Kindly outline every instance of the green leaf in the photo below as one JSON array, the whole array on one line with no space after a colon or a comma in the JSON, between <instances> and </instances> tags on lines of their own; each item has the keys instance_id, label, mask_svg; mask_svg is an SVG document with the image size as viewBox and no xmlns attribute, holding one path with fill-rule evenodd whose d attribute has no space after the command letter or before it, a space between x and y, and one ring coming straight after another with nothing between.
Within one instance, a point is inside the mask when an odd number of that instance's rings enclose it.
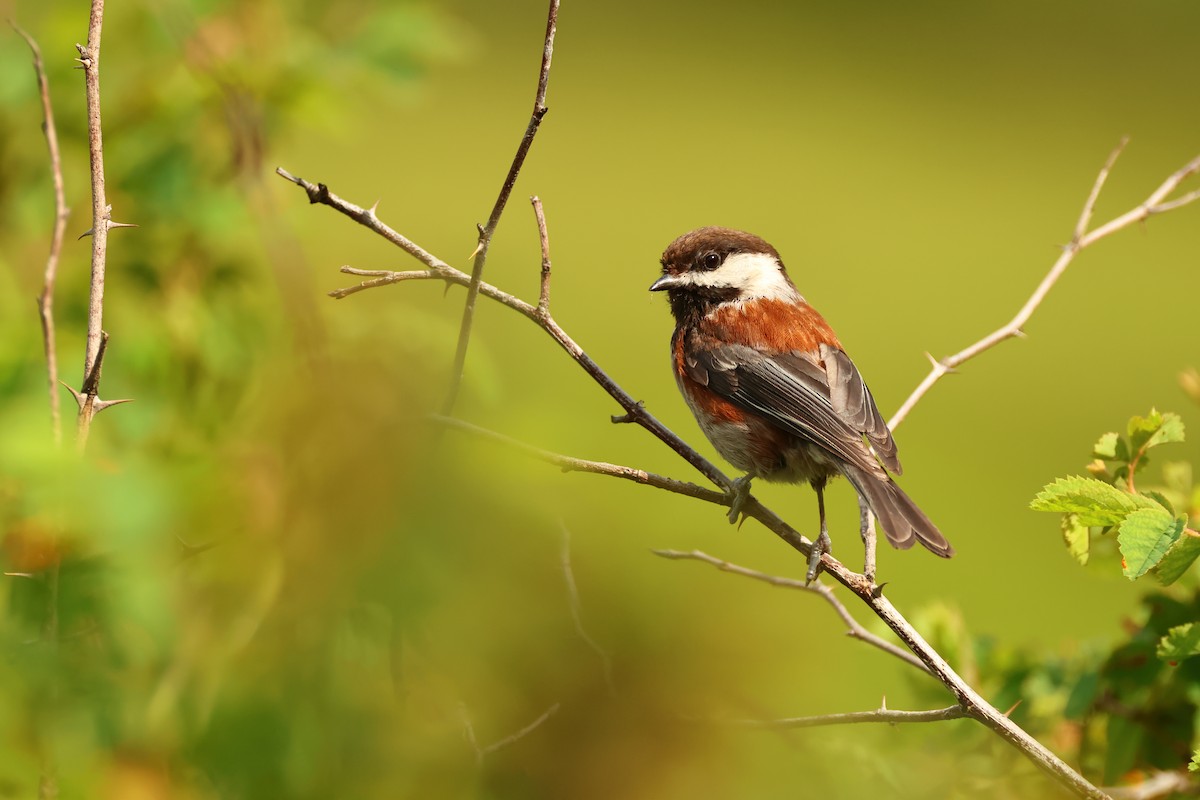
<instances>
[{"instance_id":1,"label":"green leaf","mask_svg":"<svg viewBox=\"0 0 1200 800\"><path fill-rule=\"evenodd\" d=\"M1146 447L1150 439L1160 428L1163 422L1162 416L1157 410L1152 408L1150 412L1146 417L1136 416L1131 417L1128 423L1127 432L1130 442L1131 449L1135 453Z\"/></svg>"},{"instance_id":2,"label":"green leaf","mask_svg":"<svg viewBox=\"0 0 1200 800\"><path fill-rule=\"evenodd\" d=\"M1115 783L1121 775L1125 774L1136 764L1138 751L1140 750L1145 731L1141 725L1123 716L1113 714L1108 716L1106 733L1107 747L1103 776L1104 783L1109 784Z\"/></svg>"},{"instance_id":3,"label":"green leaf","mask_svg":"<svg viewBox=\"0 0 1200 800\"><path fill-rule=\"evenodd\" d=\"M1176 662L1200 654L1200 624L1189 623L1172 627L1159 642L1157 650L1158 658L1163 661Z\"/></svg>"},{"instance_id":4,"label":"green leaf","mask_svg":"<svg viewBox=\"0 0 1200 800\"><path fill-rule=\"evenodd\" d=\"M1200 750L1194 752L1193 756L1188 766L1189 771L1194 772L1200 771Z\"/></svg>"},{"instance_id":5,"label":"green leaf","mask_svg":"<svg viewBox=\"0 0 1200 800\"><path fill-rule=\"evenodd\" d=\"M1163 586L1170 585L1184 575L1200 555L1200 538L1192 536L1181 536L1159 562L1156 577Z\"/></svg>"},{"instance_id":6,"label":"green leaf","mask_svg":"<svg viewBox=\"0 0 1200 800\"><path fill-rule=\"evenodd\" d=\"M1152 509L1167 514L1153 499L1144 496L1126 493L1107 483L1090 478L1074 476L1060 479L1046 486L1035 498L1030 507L1034 510L1077 514L1079 525L1092 526L1118 525L1130 513L1139 509Z\"/></svg>"},{"instance_id":7,"label":"green leaf","mask_svg":"<svg viewBox=\"0 0 1200 800\"><path fill-rule=\"evenodd\" d=\"M1160 562L1171 546L1181 535L1186 522L1183 518L1175 518L1160 507L1138 509L1128 514L1120 525L1118 537L1118 544L1125 561L1124 575L1132 580L1140 577Z\"/></svg>"},{"instance_id":8,"label":"green leaf","mask_svg":"<svg viewBox=\"0 0 1200 800\"><path fill-rule=\"evenodd\" d=\"M1153 409L1147 417L1134 417L1129 420L1128 431L1130 445L1134 452L1143 451L1161 444L1183 442L1185 433L1184 425L1180 417L1173 413L1161 414Z\"/></svg>"},{"instance_id":9,"label":"green leaf","mask_svg":"<svg viewBox=\"0 0 1200 800\"><path fill-rule=\"evenodd\" d=\"M1148 490L1144 493L1164 508L1173 516L1176 514L1174 506L1166 496L1162 492L1153 490Z\"/></svg>"},{"instance_id":10,"label":"green leaf","mask_svg":"<svg viewBox=\"0 0 1200 800\"><path fill-rule=\"evenodd\" d=\"M1087 714L1100 691L1100 680L1098 671L1092 670L1082 674L1070 693L1063 711L1063 715L1066 719L1075 720L1080 720Z\"/></svg>"},{"instance_id":11,"label":"green leaf","mask_svg":"<svg viewBox=\"0 0 1200 800\"><path fill-rule=\"evenodd\" d=\"M1108 460L1115 460L1118 458L1117 453L1118 444L1123 444L1118 433L1114 432L1110 432L1101 436L1093 449L1093 457Z\"/></svg>"},{"instance_id":12,"label":"green leaf","mask_svg":"<svg viewBox=\"0 0 1200 800\"><path fill-rule=\"evenodd\" d=\"M1177 414L1168 412L1162 415L1162 421L1160 426L1147 443L1147 448L1168 443L1182 443L1185 439L1185 428L1181 418Z\"/></svg>"},{"instance_id":13,"label":"green leaf","mask_svg":"<svg viewBox=\"0 0 1200 800\"><path fill-rule=\"evenodd\" d=\"M1064 541L1071 556L1077 560L1081 565L1086 565L1088 561L1090 542L1090 531L1089 526L1080 523L1078 515L1073 513L1063 514L1061 522L1061 528Z\"/></svg>"}]
</instances>

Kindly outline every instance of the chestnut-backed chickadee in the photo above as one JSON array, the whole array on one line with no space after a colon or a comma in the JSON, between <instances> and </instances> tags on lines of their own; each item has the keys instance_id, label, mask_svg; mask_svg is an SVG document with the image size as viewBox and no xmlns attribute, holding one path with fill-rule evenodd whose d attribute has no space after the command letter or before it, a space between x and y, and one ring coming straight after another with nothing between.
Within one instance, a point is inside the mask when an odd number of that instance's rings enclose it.
<instances>
[{"instance_id":1,"label":"chestnut-backed chickadee","mask_svg":"<svg viewBox=\"0 0 1200 800\"><path fill-rule=\"evenodd\" d=\"M736 484L729 521L737 521L753 478L792 483L808 481L817 493L821 529L808 577L814 578L821 552L829 548L823 493L828 478L843 474L879 520L893 546L905 550L917 541L938 556L949 557L955 552L943 534L887 474L902 472L893 438L861 376L825 319L806 302L792 283L775 248L758 236L727 228L705 226L673 241L661 256L662 275L649 290L666 291L676 323L671 345L674 373L681 392L707 438L724 458L746 474Z\"/></svg>"}]
</instances>

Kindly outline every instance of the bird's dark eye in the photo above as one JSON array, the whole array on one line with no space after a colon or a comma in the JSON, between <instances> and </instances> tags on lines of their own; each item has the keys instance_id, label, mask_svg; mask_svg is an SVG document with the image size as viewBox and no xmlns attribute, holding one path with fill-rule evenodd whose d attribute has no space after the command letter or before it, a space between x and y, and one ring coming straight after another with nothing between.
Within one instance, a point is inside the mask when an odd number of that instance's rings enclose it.
<instances>
[{"instance_id":1,"label":"bird's dark eye","mask_svg":"<svg viewBox=\"0 0 1200 800\"><path fill-rule=\"evenodd\" d=\"M720 266L723 260L722 256L717 253L711 252L704 255L701 260L701 265L704 270L712 270Z\"/></svg>"}]
</instances>

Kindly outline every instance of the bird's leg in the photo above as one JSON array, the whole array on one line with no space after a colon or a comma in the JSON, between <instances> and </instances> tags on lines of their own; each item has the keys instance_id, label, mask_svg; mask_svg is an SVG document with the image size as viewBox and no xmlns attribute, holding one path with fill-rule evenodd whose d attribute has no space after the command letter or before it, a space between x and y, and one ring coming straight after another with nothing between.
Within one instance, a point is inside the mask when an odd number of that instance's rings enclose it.
<instances>
[{"instance_id":1,"label":"bird's leg","mask_svg":"<svg viewBox=\"0 0 1200 800\"><path fill-rule=\"evenodd\" d=\"M729 521L732 525L737 523L743 508L749 496L750 488L753 476L751 474L747 474L733 481L730 493L730 510L728 516Z\"/></svg>"},{"instance_id":2,"label":"bird's leg","mask_svg":"<svg viewBox=\"0 0 1200 800\"><path fill-rule=\"evenodd\" d=\"M828 534L824 500L823 494L826 482L825 478L812 481L812 486L817 495L820 521L820 527L819 534L810 551L808 569L806 576L806 583L811 583L816 577L820 568L820 561L822 554L831 552L831 542Z\"/></svg>"},{"instance_id":3,"label":"bird's leg","mask_svg":"<svg viewBox=\"0 0 1200 800\"><path fill-rule=\"evenodd\" d=\"M864 575L873 587L875 582L876 558L876 538L873 513L861 493L858 497L860 508L860 531L864 546Z\"/></svg>"}]
</instances>

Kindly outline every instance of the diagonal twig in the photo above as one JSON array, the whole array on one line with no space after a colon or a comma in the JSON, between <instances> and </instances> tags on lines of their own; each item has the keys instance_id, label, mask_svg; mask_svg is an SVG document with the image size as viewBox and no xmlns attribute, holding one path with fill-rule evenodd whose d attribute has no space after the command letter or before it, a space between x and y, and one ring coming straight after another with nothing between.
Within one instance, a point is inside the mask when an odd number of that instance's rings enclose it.
<instances>
[{"instance_id":1,"label":"diagonal twig","mask_svg":"<svg viewBox=\"0 0 1200 800\"><path fill-rule=\"evenodd\" d=\"M967 718L969 713L961 706L956 705L940 709L918 711L896 710L882 708L872 711L840 713L768 720L722 720L723 723L749 728L772 729L797 729L839 725L873 723L897 724L906 723L927 723Z\"/></svg>"},{"instance_id":2,"label":"diagonal twig","mask_svg":"<svg viewBox=\"0 0 1200 800\"><path fill-rule=\"evenodd\" d=\"M447 427L453 428L515 448L541 460L559 467L565 472L580 472L612 476L723 506L730 506L730 496L695 484L663 476L632 467L578 458L542 449L518 440L459 419L432 415L432 420Z\"/></svg>"},{"instance_id":3,"label":"diagonal twig","mask_svg":"<svg viewBox=\"0 0 1200 800\"><path fill-rule=\"evenodd\" d=\"M1095 203L1108 175L1128 141L1124 138L1109 156L1096 178L1073 232L1071 240L1023 306L1009 322L955 354L941 359L931 357L931 370L887 423L893 431L904 421L915 406L937 382L963 364L1004 341L1023 335L1022 329L1066 270L1081 251L1105 237L1157 214L1165 213L1200 199L1200 190L1190 192L1170 201L1166 200L1183 182L1200 171L1200 156L1196 157L1167 178L1145 201L1129 211L1093 229L1088 231Z\"/></svg>"},{"instance_id":4,"label":"diagonal twig","mask_svg":"<svg viewBox=\"0 0 1200 800\"><path fill-rule=\"evenodd\" d=\"M536 719L517 731L486 746L480 745L471 719L464 704L460 704L459 709L460 719L463 725L464 735L471 747L475 755L477 765L482 765L485 757L527 736L542 725L560 709L560 703L554 703Z\"/></svg>"},{"instance_id":5,"label":"diagonal twig","mask_svg":"<svg viewBox=\"0 0 1200 800\"><path fill-rule=\"evenodd\" d=\"M684 551L665 549L653 549L654 555L673 560L697 560L711 565L722 571L743 576L774 586L809 592L819 595L829 604L848 627L847 635L879 649L926 673L931 672L924 663L910 652L872 633L857 621L828 585L818 579L809 585L803 581L765 573L725 561L698 550Z\"/></svg>"},{"instance_id":6,"label":"diagonal twig","mask_svg":"<svg viewBox=\"0 0 1200 800\"><path fill-rule=\"evenodd\" d=\"M977 694L879 591L873 581L853 572L827 553L821 557L821 569L856 595L880 618L951 693L968 714L1016 748L1041 769L1079 796L1099 799L1107 797L1073 769ZM615 420L637 424L663 442L723 490L729 491L732 480L654 417L627 393L548 315L539 315L537 307L480 281L480 293L525 316L548 334L598 385L621 405L626 414ZM404 272L372 271L343 267L341 272L371 279L360 284L330 293L334 297L344 297L361 290L412 280L436 280L468 286L471 277L435 258L428 269ZM751 496L746 503L746 513L807 558L812 543L771 510ZM325 190L319 201L360 222L361 208L341 200ZM385 235L382 224L368 225L380 235ZM305 183L283 175L304 188Z\"/></svg>"},{"instance_id":7,"label":"diagonal twig","mask_svg":"<svg viewBox=\"0 0 1200 800\"><path fill-rule=\"evenodd\" d=\"M448 415L453 411L462 382L476 304L490 245L510 195L542 121L548 110L545 103L557 24L559 0L550 0L539 78L531 117L486 224L478 226L478 242L473 255L473 265L462 317L451 376L451 382L442 411Z\"/></svg>"},{"instance_id":8,"label":"diagonal twig","mask_svg":"<svg viewBox=\"0 0 1200 800\"><path fill-rule=\"evenodd\" d=\"M590 636L583 625L581 603L571 564L570 547L570 532L565 524L560 523L562 534L561 564L568 593L569 607L576 632L579 636L601 659L604 679L610 696L615 697L617 693L613 676L612 656Z\"/></svg>"},{"instance_id":9,"label":"diagonal twig","mask_svg":"<svg viewBox=\"0 0 1200 800\"><path fill-rule=\"evenodd\" d=\"M40 49L35 40L25 31L14 23L10 22L15 31L23 38L31 50L43 112L43 129L49 154L55 199L55 217L49 253L45 265L42 290L37 299L47 366L47 378L53 435L56 444L61 444L62 434L55 324L53 313L54 288L69 212L66 202L62 163L56 127L46 74Z\"/></svg>"}]
</instances>

